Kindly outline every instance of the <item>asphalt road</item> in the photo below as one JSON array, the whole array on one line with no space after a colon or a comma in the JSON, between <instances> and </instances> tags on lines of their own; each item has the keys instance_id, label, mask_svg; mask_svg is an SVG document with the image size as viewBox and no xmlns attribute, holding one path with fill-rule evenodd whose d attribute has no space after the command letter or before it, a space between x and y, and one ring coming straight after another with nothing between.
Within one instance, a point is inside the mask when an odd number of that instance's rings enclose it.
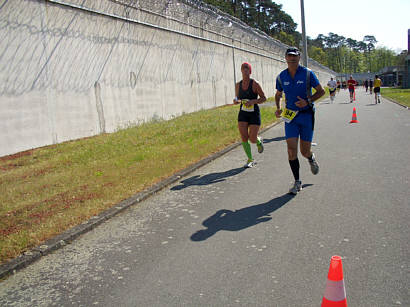
<instances>
[{"instance_id":1,"label":"asphalt road","mask_svg":"<svg viewBox=\"0 0 410 307\"><path fill-rule=\"evenodd\" d=\"M382 104L374 105L372 97L359 88L354 105L349 103L347 91L341 91L332 105L328 99L318 107L314 141L318 144L313 148L320 166L320 174L311 175L307 161L300 157L303 191L294 197L287 194L293 178L288 164L282 123L264 133L265 150L263 154L254 153L258 162L255 168L244 170L245 155L240 147L196 171L176 184L106 222L73 242L18 272L0 284L0 306L319 306L323 296L331 255L343 256L344 278L349 306L410 306L409 281L410 111L382 98ZM350 124L353 107L357 109L359 123Z\"/></svg>"}]
</instances>

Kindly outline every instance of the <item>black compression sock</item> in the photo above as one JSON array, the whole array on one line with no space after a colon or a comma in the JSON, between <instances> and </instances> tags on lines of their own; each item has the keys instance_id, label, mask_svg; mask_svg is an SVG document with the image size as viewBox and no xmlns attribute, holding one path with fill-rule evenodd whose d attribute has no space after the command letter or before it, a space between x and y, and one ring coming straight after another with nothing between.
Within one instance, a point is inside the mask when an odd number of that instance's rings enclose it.
<instances>
[{"instance_id":1,"label":"black compression sock","mask_svg":"<svg viewBox=\"0 0 410 307\"><path fill-rule=\"evenodd\" d=\"M299 179L299 170L300 166L298 158L294 159L296 160L289 160L289 162L293 175L295 179L295 181L298 181Z\"/></svg>"}]
</instances>

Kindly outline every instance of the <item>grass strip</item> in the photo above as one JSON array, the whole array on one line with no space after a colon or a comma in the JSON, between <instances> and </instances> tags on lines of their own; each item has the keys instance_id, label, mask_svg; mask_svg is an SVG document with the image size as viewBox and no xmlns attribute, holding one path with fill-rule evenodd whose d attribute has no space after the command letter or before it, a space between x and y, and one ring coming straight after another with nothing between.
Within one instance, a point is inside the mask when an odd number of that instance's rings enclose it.
<instances>
[{"instance_id":1,"label":"grass strip","mask_svg":"<svg viewBox=\"0 0 410 307\"><path fill-rule=\"evenodd\" d=\"M390 88L381 88L381 95L391 99L404 106L410 107L410 89Z\"/></svg>"},{"instance_id":2,"label":"grass strip","mask_svg":"<svg viewBox=\"0 0 410 307\"><path fill-rule=\"evenodd\" d=\"M0 158L0 247L0 264L17 256L23 252L111 207L121 201L131 196L239 140L237 125L238 106L225 106L214 109L185 114L172 120L152 122L116 132L40 148ZM274 106L261 106L262 128L276 121Z\"/></svg>"}]
</instances>

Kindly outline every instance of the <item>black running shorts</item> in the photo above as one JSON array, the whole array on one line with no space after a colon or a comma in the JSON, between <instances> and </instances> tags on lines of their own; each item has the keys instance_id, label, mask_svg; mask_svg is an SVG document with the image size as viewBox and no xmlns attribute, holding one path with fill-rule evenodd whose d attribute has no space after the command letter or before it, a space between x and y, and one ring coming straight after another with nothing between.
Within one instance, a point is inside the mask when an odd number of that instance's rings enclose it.
<instances>
[{"instance_id":1,"label":"black running shorts","mask_svg":"<svg viewBox=\"0 0 410 307\"><path fill-rule=\"evenodd\" d=\"M261 118L260 113L259 111L249 112L244 111L240 110L238 116L238 122L246 122L250 125L261 125Z\"/></svg>"}]
</instances>

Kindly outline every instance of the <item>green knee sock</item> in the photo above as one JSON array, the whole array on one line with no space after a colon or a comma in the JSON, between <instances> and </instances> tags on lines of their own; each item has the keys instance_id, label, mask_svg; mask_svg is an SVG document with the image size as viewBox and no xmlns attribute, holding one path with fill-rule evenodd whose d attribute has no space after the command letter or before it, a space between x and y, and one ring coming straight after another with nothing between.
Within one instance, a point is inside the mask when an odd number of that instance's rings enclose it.
<instances>
[{"instance_id":1,"label":"green knee sock","mask_svg":"<svg viewBox=\"0 0 410 307\"><path fill-rule=\"evenodd\" d=\"M249 141L247 142L242 142L242 145L246 154L248 158L248 159L253 160L252 154L251 151L251 147Z\"/></svg>"},{"instance_id":2,"label":"green knee sock","mask_svg":"<svg viewBox=\"0 0 410 307\"><path fill-rule=\"evenodd\" d=\"M261 144L261 140L259 136L257 138L257 143L256 141L257 145L260 145Z\"/></svg>"}]
</instances>

